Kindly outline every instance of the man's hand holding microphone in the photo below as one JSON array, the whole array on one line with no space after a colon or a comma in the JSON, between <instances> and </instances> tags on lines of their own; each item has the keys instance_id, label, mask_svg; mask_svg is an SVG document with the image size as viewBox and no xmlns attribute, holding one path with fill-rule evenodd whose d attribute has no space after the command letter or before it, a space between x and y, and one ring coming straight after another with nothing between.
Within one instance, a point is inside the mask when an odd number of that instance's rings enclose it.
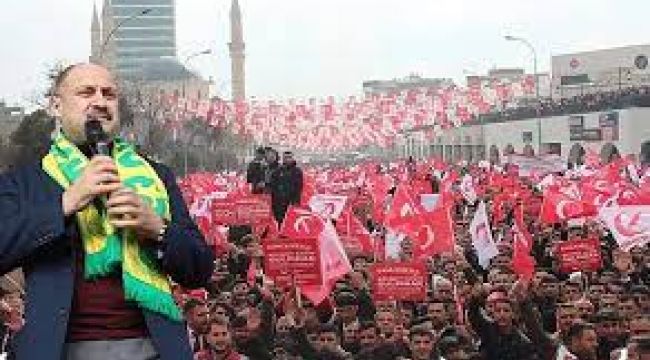
<instances>
[{"instance_id":1,"label":"man's hand holding microphone","mask_svg":"<svg viewBox=\"0 0 650 360\"><path fill-rule=\"evenodd\" d=\"M165 225L163 219L155 213L151 207L138 195L132 190L126 187L121 183L118 173L117 165L109 155L108 147L105 142L106 137L99 121L90 119L86 125L88 142L94 149L96 155L92 157L80 176L64 193L62 199L63 210L66 217L74 214L92 203L101 204L97 199L106 198L105 207L110 223L118 229L133 229L141 242L150 242L156 239ZM93 131L100 133L93 135Z\"/></svg>"}]
</instances>

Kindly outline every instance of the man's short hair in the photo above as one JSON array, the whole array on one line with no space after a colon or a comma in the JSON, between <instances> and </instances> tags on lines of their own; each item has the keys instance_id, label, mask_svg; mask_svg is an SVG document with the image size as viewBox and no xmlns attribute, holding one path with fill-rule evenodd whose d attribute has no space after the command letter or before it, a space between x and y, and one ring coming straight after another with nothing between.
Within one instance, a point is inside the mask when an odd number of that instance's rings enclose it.
<instances>
[{"instance_id":1,"label":"man's short hair","mask_svg":"<svg viewBox=\"0 0 650 360\"><path fill-rule=\"evenodd\" d=\"M56 69L52 70L49 76L51 82L51 86L46 95L49 96L54 96L58 95L58 93L62 85L69 75L73 69L82 64L72 64Z\"/></svg>"},{"instance_id":2,"label":"man's short hair","mask_svg":"<svg viewBox=\"0 0 650 360\"><path fill-rule=\"evenodd\" d=\"M621 321L622 319L620 315L616 312L612 310L600 310L600 311L596 313L593 317L593 322L595 323L599 323L609 321Z\"/></svg>"},{"instance_id":3,"label":"man's short hair","mask_svg":"<svg viewBox=\"0 0 650 360\"><path fill-rule=\"evenodd\" d=\"M318 329L318 335L320 335L326 333L332 333L336 334L337 338L339 335L339 331L336 325L328 323L320 324L320 325Z\"/></svg>"},{"instance_id":4,"label":"man's short hair","mask_svg":"<svg viewBox=\"0 0 650 360\"><path fill-rule=\"evenodd\" d=\"M335 302L336 306L358 306L359 304L358 300L356 296L356 295L351 292L347 291L342 291L336 295L335 298Z\"/></svg>"},{"instance_id":5,"label":"man's short hair","mask_svg":"<svg viewBox=\"0 0 650 360\"><path fill-rule=\"evenodd\" d=\"M184 314L186 314L193 310L195 308L199 306L203 306L207 304L203 301L199 299L195 298L191 298L187 300L183 306L183 310Z\"/></svg>"},{"instance_id":6,"label":"man's short hair","mask_svg":"<svg viewBox=\"0 0 650 360\"><path fill-rule=\"evenodd\" d=\"M359 326L359 331L365 331L370 329L374 329L376 334L378 335L380 333L379 329L375 323L371 321L362 321Z\"/></svg>"},{"instance_id":7,"label":"man's short hair","mask_svg":"<svg viewBox=\"0 0 650 360\"><path fill-rule=\"evenodd\" d=\"M232 327L228 318L224 316L214 316L210 318L209 323L209 327L207 328L213 328L211 327L215 325L218 326L224 326L228 328L229 331Z\"/></svg>"},{"instance_id":8,"label":"man's short hair","mask_svg":"<svg viewBox=\"0 0 650 360\"><path fill-rule=\"evenodd\" d=\"M595 330L594 324L585 322L579 321L574 323L569 327L564 335L564 340L566 344L570 344L575 338L582 336L585 331L590 330Z\"/></svg>"},{"instance_id":9,"label":"man's short hair","mask_svg":"<svg viewBox=\"0 0 650 360\"><path fill-rule=\"evenodd\" d=\"M416 336L427 336L433 339L434 335L429 329L422 325L417 325L410 328L409 333L409 340L411 340Z\"/></svg>"}]
</instances>

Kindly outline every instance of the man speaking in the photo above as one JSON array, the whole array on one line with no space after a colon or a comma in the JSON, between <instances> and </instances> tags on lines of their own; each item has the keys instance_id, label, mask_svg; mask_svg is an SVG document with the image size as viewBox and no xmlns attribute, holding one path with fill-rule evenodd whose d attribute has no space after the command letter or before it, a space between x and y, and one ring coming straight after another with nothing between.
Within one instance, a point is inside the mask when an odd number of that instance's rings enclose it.
<instances>
[{"instance_id":1,"label":"man speaking","mask_svg":"<svg viewBox=\"0 0 650 360\"><path fill-rule=\"evenodd\" d=\"M79 64L66 68L55 80L51 95L51 111L60 123L61 130L54 139L48 154L39 163L26 166L0 176L0 274L18 267L23 267L26 282L25 324L13 341L12 350L17 359L81 359L88 360L111 359L191 359L192 355L181 313L170 292L170 281L189 288L202 287L212 273L214 256L189 216L173 175L168 168L140 157L131 145L117 137L119 129L117 85L108 70L98 65Z\"/></svg>"}]
</instances>

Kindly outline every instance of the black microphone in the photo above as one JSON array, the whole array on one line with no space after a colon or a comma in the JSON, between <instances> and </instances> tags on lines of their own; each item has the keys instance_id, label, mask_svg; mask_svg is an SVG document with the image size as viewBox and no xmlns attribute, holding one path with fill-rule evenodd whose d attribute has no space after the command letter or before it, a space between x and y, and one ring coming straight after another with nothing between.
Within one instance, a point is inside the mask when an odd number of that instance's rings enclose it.
<instances>
[{"instance_id":1,"label":"black microphone","mask_svg":"<svg viewBox=\"0 0 650 360\"><path fill-rule=\"evenodd\" d=\"M100 121L93 115L89 115L86 122L85 126L86 140L94 154L99 155L110 156L109 137L105 132L102 126Z\"/></svg>"},{"instance_id":2,"label":"black microphone","mask_svg":"<svg viewBox=\"0 0 650 360\"><path fill-rule=\"evenodd\" d=\"M110 156L109 137L105 132L99 120L93 115L88 115L85 127L86 141L92 153L96 155ZM97 197L93 200L93 204L100 213L103 213L105 209L105 199Z\"/></svg>"}]
</instances>

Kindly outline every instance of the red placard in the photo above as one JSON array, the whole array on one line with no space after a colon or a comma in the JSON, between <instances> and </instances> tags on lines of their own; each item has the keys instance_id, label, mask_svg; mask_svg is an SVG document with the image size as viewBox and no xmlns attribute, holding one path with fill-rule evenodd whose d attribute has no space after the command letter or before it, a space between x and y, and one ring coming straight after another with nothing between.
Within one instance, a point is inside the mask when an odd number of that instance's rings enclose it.
<instances>
[{"instance_id":1,"label":"red placard","mask_svg":"<svg viewBox=\"0 0 650 360\"><path fill-rule=\"evenodd\" d=\"M319 244L316 238L308 238L296 239L284 238L277 240L270 240L263 243L264 257L264 264L265 274L272 278L276 284L281 287L286 287L292 284L292 277L295 277L296 285L322 285L322 274Z\"/></svg>"},{"instance_id":2,"label":"red placard","mask_svg":"<svg viewBox=\"0 0 650 360\"><path fill-rule=\"evenodd\" d=\"M235 204L231 201L227 199L214 199L211 204L211 208L212 218L213 224L218 225L232 225L237 223L237 219L235 209Z\"/></svg>"},{"instance_id":3,"label":"red placard","mask_svg":"<svg viewBox=\"0 0 650 360\"><path fill-rule=\"evenodd\" d=\"M378 301L389 300L424 301L426 298L426 293L428 281L428 275L424 263L406 262L386 262L384 263L376 263L371 267L373 298Z\"/></svg>"},{"instance_id":4,"label":"red placard","mask_svg":"<svg viewBox=\"0 0 650 360\"><path fill-rule=\"evenodd\" d=\"M269 195L254 195L239 199L235 203L235 209L238 224L255 224L268 222L268 220L272 218L271 205L271 201Z\"/></svg>"},{"instance_id":5,"label":"red placard","mask_svg":"<svg viewBox=\"0 0 650 360\"><path fill-rule=\"evenodd\" d=\"M602 266L602 259L600 243L597 239L587 239L585 240L572 240L560 243L557 249L557 254L560 266L560 271L564 273L568 273L576 271L598 271Z\"/></svg>"}]
</instances>

